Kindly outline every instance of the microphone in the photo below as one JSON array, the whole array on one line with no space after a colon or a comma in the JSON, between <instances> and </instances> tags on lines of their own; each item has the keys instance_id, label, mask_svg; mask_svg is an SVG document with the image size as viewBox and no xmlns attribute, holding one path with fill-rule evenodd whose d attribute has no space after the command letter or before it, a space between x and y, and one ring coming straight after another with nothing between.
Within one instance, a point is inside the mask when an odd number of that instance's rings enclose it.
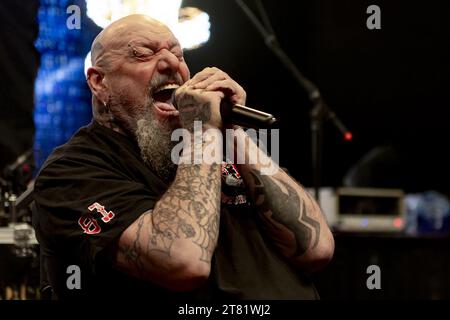
<instances>
[{"instance_id":1,"label":"microphone","mask_svg":"<svg viewBox=\"0 0 450 320\"><path fill-rule=\"evenodd\" d=\"M259 128L272 128L278 126L278 120L271 114L242 105L238 104L233 104L229 101L227 99L223 99L221 103L220 110L221 116L224 123L231 123L242 127L258 129Z\"/></svg>"},{"instance_id":2,"label":"microphone","mask_svg":"<svg viewBox=\"0 0 450 320\"><path fill-rule=\"evenodd\" d=\"M221 101L220 110L221 116L223 123L234 124L242 127L249 128L259 129L260 128L272 128L278 126L278 120L271 114L254 109L243 105L237 104L232 104L228 99L224 99ZM175 96L175 89L172 94L172 103L178 111L178 107L174 98Z\"/></svg>"}]
</instances>

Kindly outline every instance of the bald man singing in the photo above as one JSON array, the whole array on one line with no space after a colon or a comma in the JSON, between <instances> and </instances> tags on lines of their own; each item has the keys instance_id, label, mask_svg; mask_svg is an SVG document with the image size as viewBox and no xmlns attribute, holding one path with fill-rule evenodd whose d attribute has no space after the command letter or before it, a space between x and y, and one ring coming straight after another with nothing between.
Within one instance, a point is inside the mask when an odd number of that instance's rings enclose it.
<instances>
[{"instance_id":1,"label":"bald man singing","mask_svg":"<svg viewBox=\"0 0 450 320\"><path fill-rule=\"evenodd\" d=\"M193 133L198 122L203 132L221 132L226 128L236 128L233 139L246 138L245 130L222 122L219 103L225 98L234 103L245 104L246 96L244 89L224 72L216 68L206 68L191 78L178 41L166 26L144 15L131 15L112 23L97 36L92 45L92 66L87 73L87 81L92 93L93 121L87 126L82 128L65 144L55 149L43 166L35 183L34 227L41 246L43 283L56 299L118 298L187 299L318 299L318 294L308 275L327 264L333 255L334 241L320 208L301 186L281 169L270 175L262 174L262 167L273 161L267 156L262 163L256 161L240 164L219 161L173 162L172 152L177 142L171 138L174 130ZM183 148L180 155L189 158L196 150L214 146L221 150L221 139L196 139L192 134L191 148ZM236 152L244 152L247 160L257 148L240 148L236 141Z\"/></svg>"}]
</instances>

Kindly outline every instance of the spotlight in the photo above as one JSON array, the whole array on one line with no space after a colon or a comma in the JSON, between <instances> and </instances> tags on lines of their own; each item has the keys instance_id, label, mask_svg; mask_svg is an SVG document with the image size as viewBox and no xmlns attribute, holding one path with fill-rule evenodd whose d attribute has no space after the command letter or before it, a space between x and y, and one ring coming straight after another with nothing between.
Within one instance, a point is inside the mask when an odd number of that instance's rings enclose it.
<instances>
[{"instance_id":1,"label":"spotlight","mask_svg":"<svg viewBox=\"0 0 450 320\"><path fill-rule=\"evenodd\" d=\"M188 50L197 48L205 44L210 38L210 25L209 15L198 8L190 7L180 8L183 0L104 0L100 1L96 0L86 0L87 8L87 14L99 27L104 28L114 21L130 14L146 14L157 20L161 21L169 27L180 42L183 49ZM90 51L85 59L85 67L84 65L85 76L87 69L91 66L90 55Z\"/></svg>"},{"instance_id":2,"label":"spotlight","mask_svg":"<svg viewBox=\"0 0 450 320\"><path fill-rule=\"evenodd\" d=\"M138 13L148 15L155 19L160 21L168 26L179 40L184 49L191 49L196 48L207 42L210 36L210 26L209 15L197 8L190 7L180 8L182 0L104 0L100 1L96 0L86 0L87 6L87 14L99 27L104 28L112 22L125 16Z\"/></svg>"}]
</instances>

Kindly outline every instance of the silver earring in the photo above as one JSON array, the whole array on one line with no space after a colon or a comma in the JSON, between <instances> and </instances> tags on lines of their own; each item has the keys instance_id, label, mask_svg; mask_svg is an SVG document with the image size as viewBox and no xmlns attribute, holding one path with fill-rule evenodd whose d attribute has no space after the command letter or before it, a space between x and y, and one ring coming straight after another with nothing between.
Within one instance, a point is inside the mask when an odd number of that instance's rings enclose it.
<instances>
[{"instance_id":1,"label":"silver earring","mask_svg":"<svg viewBox=\"0 0 450 320\"><path fill-rule=\"evenodd\" d=\"M112 122L116 121L115 120L114 116L111 112L109 108L107 108L107 102L103 101L105 102L103 102L105 109L107 109L107 113L109 114L110 120Z\"/></svg>"}]
</instances>

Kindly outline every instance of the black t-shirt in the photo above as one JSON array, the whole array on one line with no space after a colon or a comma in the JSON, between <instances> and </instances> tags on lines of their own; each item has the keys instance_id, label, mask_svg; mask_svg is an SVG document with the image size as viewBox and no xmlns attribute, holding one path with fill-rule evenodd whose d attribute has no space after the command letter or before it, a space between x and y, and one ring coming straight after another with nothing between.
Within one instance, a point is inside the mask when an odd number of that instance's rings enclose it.
<instances>
[{"instance_id":1,"label":"black t-shirt","mask_svg":"<svg viewBox=\"0 0 450 320\"><path fill-rule=\"evenodd\" d=\"M88 297L92 296L136 298L187 299L315 299L318 295L310 279L293 269L278 253L259 228L253 207L248 202L241 177L233 165L222 165L222 206L218 244L212 262L211 274L205 286L192 292L176 293L127 275L112 268L117 241L121 233L142 214L152 208L168 187L141 159L139 148L133 140L100 125L94 121L88 126L82 128L64 145L55 149L43 166L35 184L35 211L33 219L37 237L40 243L44 270L57 298ZM72 265L79 266L81 273L81 289L68 289L67 282L73 271L67 268Z\"/></svg>"}]
</instances>

